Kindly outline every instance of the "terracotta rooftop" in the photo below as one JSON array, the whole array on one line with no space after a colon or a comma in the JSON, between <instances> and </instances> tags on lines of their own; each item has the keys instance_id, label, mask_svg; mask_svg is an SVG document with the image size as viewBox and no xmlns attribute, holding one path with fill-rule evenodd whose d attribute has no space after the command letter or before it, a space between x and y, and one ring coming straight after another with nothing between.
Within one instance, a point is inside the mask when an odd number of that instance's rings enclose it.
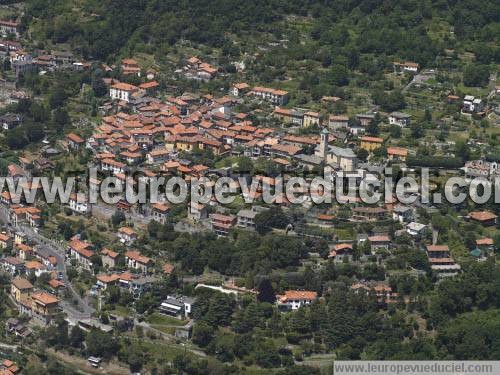
<instances>
[{"instance_id":1,"label":"terracotta rooftop","mask_svg":"<svg viewBox=\"0 0 500 375\"><path fill-rule=\"evenodd\" d=\"M16 288L21 290L28 289L32 289L33 287L33 286L28 280L24 278L17 277L13 279L12 278L11 284L15 286Z\"/></svg>"},{"instance_id":2,"label":"terracotta rooftop","mask_svg":"<svg viewBox=\"0 0 500 375\"><path fill-rule=\"evenodd\" d=\"M317 292L309 291L304 291L288 290L290 291L285 291L285 293L284 294L279 296L279 298L280 302L284 303L288 301L295 300L313 300L317 298Z\"/></svg>"},{"instance_id":3,"label":"terracotta rooftop","mask_svg":"<svg viewBox=\"0 0 500 375\"><path fill-rule=\"evenodd\" d=\"M482 222L485 221L495 220L497 217L496 215L491 212L487 211L476 211L474 212L470 212L469 217L473 220Z\"/></svg>"},{"instance_id":4,"label":"terracotta rooftop","mask_svg":"<svg viewBox=\"0 0 500 375\"><path fill-rule=\"evenodd\" d=\"M31 294L32 299L41 303L45 305L55 304L59 302L58 298L48 293L40 291L41 292L36 292Z\"/></svg>"}]
</instances>

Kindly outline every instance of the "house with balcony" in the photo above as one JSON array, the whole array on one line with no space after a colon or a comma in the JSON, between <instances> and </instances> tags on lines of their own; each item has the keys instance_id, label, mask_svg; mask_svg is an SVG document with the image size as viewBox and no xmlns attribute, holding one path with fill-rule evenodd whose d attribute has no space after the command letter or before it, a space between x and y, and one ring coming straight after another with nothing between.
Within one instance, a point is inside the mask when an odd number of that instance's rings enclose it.
<instances>
[{"instance_id":1,"label":"house with balcony","mask_svg":"<svg viewBox=\"0 0 500 375\"><path fill-rule=\"evenodd\" d=\"M237 214L237 227L241 228L253 230L255 229L255 217L260 213L268 210L268 208L259 206L254 206L250 209L244 209L240 210Z\"/></svg>"},{"instance_id":2,"label":"house with balcony","mask_svg":"<svg viewBox=\"0 0 500 375\"><path fill-rule=\"evenodd\" d=\"M303 114L303 127L307 127L315 125L317 126L321 126L321 115L317 112L309 111Z\"/></svg>"},{"instance_id":3,"label":"house with balcony","mask_svg":"<svg viewBox=\"0 0 500 375\"><path fill-rule=\"evenodd\" d=\"M37 277L39 277L44 273L50 272L53 268L52 266L50 269L43 263L37 260L31 260L25 262L25 275L27 276L34 275Z\"/></svg>"},{"instance_id":4,"label":"house with balcony","mask_svg":"<svg viewBox=\"0 0 500 375\"><path fill-rule=\"evenodd\" d=\"M68 257L75 260L78 266L82 267L82 268L87 270L91 270L93 265L91 259L95 253L91 244L87 242L76 239L72 239L68 245Z\"/></svg>"},{"instance_id":5,"label":"house with balcony","mask_svg":"<svg viewBox=\"0 0 500 375\"><path fill-rule=\"evenodd\" d=\"M247 93L249 91L250 87L247 83L237 83L235 84L234 84L230 87L229 92L232 96L238 97L243 95Z\"/></svg>"},{"instance_id":6,"label":"house with balcony","mask_svg":"<svg viewBox=\"0 0 500 375\"><path fill-rule=\"evenodd\" d=\"M128 268L135 269L145 274L150 270L153 265L153 261L148 257L144 256L138 251L127 251L125 254L125 260Z\"/></svg>"},{"instance_id":7,"label":"house with balcony","mask_svg":"<svg viewBox=\"0 0 500 375\"><path fill-rule=\"evenodd\" d=\"M288 103L289 97L289 93L286 91L263 87L255 87L247 94L249 95L269 102L273 104L278 106L282 106Z\"/></svg>"},{"instance_id":8,"label":"house with balcony","mask_svg":"<svg viewBox=\"0 0 500 375\"><path fill-rule=\"evenodd\" d=\"M227 237L231 229L235 225L236 221L236 217L232 215L214 214L210 215L212 230L220 237Z\"/></svg>"},{"instance_id":9,"label":"house with balcony","mask_svg":"<svg viewBox=\"0 0 500 375\"><path fill-rule=\"evenodd\" d=\"M384 139L379 137L365 136L364 136L360 138L360 148L364 149L370 152L371 152L381 147L382 147L383 143L384 143Z\"/></svg>"},{"instance_id":10,"label":"house with balcony","mask_svg":"<svg viewBox=\"0 0 500 375\"><path fill-rule=\"evenodd\" d=\"M152 205L151 213L152 219L164 225L167 221L170 213L170 207L168 204L164 203L156 203Z\"/></svg>"},{"instance_id":11,"label":"house with balcony","mask_svg":"<svg viewBox=\"0 0 500 375\"><path fill-rule=\"evenodd\" d=\"M129 245L136 241L138 237L138 236L137 232L133 229L129 227L122 227L118 229L117 236L120 240L123 243Z\"/></svg>"},{"instance_id":12,"label":"house with balcony","mask_svg":"<svg viewBox=\"0 0 500 375\"><path fill-rule=\"evenodd\" d=\"M378 220L384 219L387 213L387 210L381 207L354 207L352 210L353 214L353 218L359 220L373 221Z\"/></svg>"},{"instance_id":13,"label":"house with balcony","mask_svg":"<svg viewBox=\"0 0 500 375\"><path fill-rule=\"evenodd\" d=\"M84 147L85 142L81 137L76 134L72 133L70 133L66 135L66 139L68 143L69 148L73 150L78 150Z\"/></svg>"},{"instance_id":14,"label":"house with balcony","mask_svg":"<svg viewBox=\"0 0 500 375\"><path fill-rule=\"evenodd\" d=\"M372 236L368 237L368 241L370 242L371 250L373 254L379 251L388 251L391 245L391 241L388 235L374 235L376 236Z\"/></svg>"},{"instance_id":15,"label":"house with balcony","mask_svg":"<svg viewBox=\"0 0 500 375\"><path fill-rule=\"evenodd\" d=\"M9 20L4 19L0 20L0 35L5 38L6 38L11 35L16 36L14 37L19 38L21 34L20 29L20 24L19 22L10 20Z\"/></svg>"},{"instance_id":16,"label":"house with balcony","mask_svg":"<svg viewBox=\"0 0 500 375\"><path fill-rule=\"evenodd\" d=\"M335 244L330 250L328 257L329 258L333 258L335 262L343 262L345 257L346 258L350 260L351 260L354 253L353 246L351 243L338 243L340 244Z\"/></svg>"},{"instance_id":17,"label":"house with balcony","mask_svg":"<svg viewBox=\"0 0 500 375\"><path fill-rule=\"evenodd\" d=\"M426 245L426 251L429 263L430 263L432 271L436 273L440 277L448 277L457 275L461 269L460 265L456 263L452 257L448 245Z\"/></svg>"},{"instance_id":18,"label":"house with balcony","mask_svg":"<svg viewBox=\"0 0 500 375\"><path fill-rule=\"evenodd\" d=\"M115 160L110 158L106 158L101 161L101 170L110 172L115 175L117 174L121 174L125 173L126 165L126 164Z\"/></svg>"},{"instance_id":19,"label":"house with balcony","mask_svg":"<svg viewBox=\"0 0 500 375\"><path fill-rule=\"evenodd\" d=\"M135 75L139 77L141 76L141 69L138 64L136 60L129 58L127 59L123 59L122 62L121 66L122 74L125 75Z\"/></svg>"},{"instance_id":20,"label":"house with balcony","mask_svg":"<svg viewBox=\"0 0 500 375\"><path fill-rule=\"evenodd\" d=\"M42 291L32 292L28 298L20 301L20 310L21 314L24 314L39 322L41 324L45 325L49 324L60 310L59 307L59 299L53 295Z\"/></svg>"},{"instance_id":21,"label":"house with balcony","mask_svg":"<svg viewBox=\"0 0 500 375\"><path fill-rule=\"evenodd\" d=\"M408 149L399 147L388 147L387 150L387 159L390 161L397 161L402 162L406 161L406 160L408 156Z\"/></svg>"},{"instance_id":22,"label":"house with balcony","mask_svg":"<svg viewBox=\"0 0 500 375\"><path fill-rule=\"evenodd\" d=\"M277 107L273 112L273 116L282 122L286 124L292 124L300 126L302 126L304 119L304 115L303 113L296 110Z\"/></svg>"},{"instance_id":23,"label":"house with balcony","mask_svg":"<svg viewBox=\"0 0 500 375\"><path fill-rule=\"evenodd\" d=\"M123 101L129 103L132 99L132 95L138 91L139 91L139 88L133 85L125 83L119 82L110 86L109 94L112 100L116 100Z\"/></svg>"}]
</instances>

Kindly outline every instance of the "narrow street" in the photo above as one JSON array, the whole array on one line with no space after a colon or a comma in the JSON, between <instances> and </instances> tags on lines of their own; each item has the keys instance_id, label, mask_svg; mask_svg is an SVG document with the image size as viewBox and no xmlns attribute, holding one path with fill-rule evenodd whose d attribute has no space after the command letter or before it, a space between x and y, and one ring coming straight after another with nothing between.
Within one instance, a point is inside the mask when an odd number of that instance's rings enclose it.
<instances>
[{"instance_id":1,"label":"narrow street","mask_svg":"<svg viewBox=\"0 0 500 375\"><path fill-rule=\"evenodd\" d=\"M72 295L71 299L77 302L77 306L67 301L61 301L61 305L67 314L69 319L76 321L89 318L95 309L79 295L67 277L67 271L65 255L65 248L55 241L47 238L36 232L30 227L22 225L18 225L15 229L25 234L28 239L44 249L57 259L57 272L62 275L62 280ZM0 205L0 221L9 225L10 221L5 207Z\"/></svg>"}]
</instances>

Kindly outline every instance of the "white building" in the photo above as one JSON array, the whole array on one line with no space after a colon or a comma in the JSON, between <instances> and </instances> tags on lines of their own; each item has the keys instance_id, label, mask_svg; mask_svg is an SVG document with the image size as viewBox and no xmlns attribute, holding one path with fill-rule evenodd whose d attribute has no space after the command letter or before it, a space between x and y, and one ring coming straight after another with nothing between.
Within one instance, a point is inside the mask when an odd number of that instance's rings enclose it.
<instances>
[{"instance_id":1,"label":"white building","mask_svg":"<svg viewBox=\"0 0 500 375\"><path fill-rule=\"evenodd\" d=\"M139 90L139 88L133 85L125 83L120 82L115 84L110 87L110 97L114 100L122 100L126 102L129 102L133 93Z\"/></svg>"},{"instance_id":2,"label":"white building","mask_svg":"<svg viewBox=\"0 0 500 375\"><path fill-rule=\"evenodd\" d=\"M113 159L103 159L101 162L101 169L104 171L109 171L116 175L116 174L121 173L122 175L125 171L126 164L117 161Z\"/></svg>"},{"instance_id":3,"label":"white building","mask_svg":"<svg viewBox=\"0 0 500 375\"><path fill-rule=\"evenodd\" d=\"M406 229L407 233L412 236L420 236L424 230L427 226L423 224L416 222L412 222L408 224L407 223Z\"/></svg>"},{"instance_id":4,"label":"white building","mask_svg":"<svg viewBox=\"0 0 500 375\"><path fill-rule=\"evenodd\" d=\"M279 308L287 310L296 310L303 306L310 305L317 297L317 293L312 291L304 291L290 290L281 295L277 295L277 303Z\"/></svg>"},{"instance_id":5,"label":"white building","mask_svg":"<svg viewBox=\"0 0 500 375\"><path fill-rule=\"evenodd\" d=\"M177 316L182 316L187 317L191 314L193 306L195 302L194 298L183 296L167 296L167 299L160 304L159 310L163 313L170 315Z\"/></svg>"},{"instance_id":6,"label":"white building","mask_svg":"<svg viewBox=\"0 0 500 375\"><path fill-rule=\"evenodd\" d=\"M91 206L88 201L86 195L79 193L74 193L70 195L69 203L69 206L71 210L78 213L85 214L89 213L91 210Z\"/></svg>"},{"instance_id":7,"label":"white building","mask_svg":"<svg viewBox=\"0 0 500 375\"><path fill-rule=\"evenodd\" d=\"M261 87L254 87L250 93L251 95L256 97L270 102L275 105L282 106L288 102L289 98L289 92L282 90L277 90L269 88Z\"/></svg>"},{"instance_id":8,"label":"white building","mask_svg":"<svg viewBox=\"0 0 500 375\"><path fill-rule=\"evenodd\" d=\"M153 262L152 261L149 257L144 256L138 251L127 251L125 254L125 258L127 266L134 269L141 271L143 273L147 273Z\"/></svg>"},{"instance_id":9,"label":"white building","mask_svg":"<svg viewBox=\"0 0 500 375\"><path fill-rule=\"evenodd\" d=\"M78 265L83 268L89 270L92 268L92 263L91 258L94 254L94 251L92 249L92 245L84 241L76 240L78 239L74 239L69 242L68 249L68 254L71 259L75 259Z\"/></svg>"},{"instance_id":10,"label":"white building","mask_svg":"<svg viewBox=\"0 0 500 375\"><path fill-rule=\"evenodd\" d=\"M409 125L410 123L410 115L405 113L397 112L392 112L389 116L389 124L392 125L396 125L401 127L405 127Z\"/></svg>"},{"instance_id":11,"label":"white building","mask_svg":"<svg viewBox=\"0 0 500 375\"><path fill-rule=\"evenodd\" d=\"M417 73L419 69L419 65L418 63L410 62L407 61L402 64L403 71L409 71L407 72Z\"/></svg>"},{"instance_id":12,"label":"white building","mask_svg":"<svg viewBox=\"0 0 500 375\"><path fill-rule=\"evenodd\" d=\"M11 34L15 35L16 38L19 38L20 34L19 27L19 23L15 21L5 20L0 20L0 35L3 37L7 37Z\"/></svg>"},{"instance_id":13,"label":"white building","mask_svg":"<svg viewBox=\"0 0 500 375\"><path fill-rule=\"evenodd\" d=\"M484 108L484 106L482 100L471 95L467 95L464 97L463 104L463 110L464 112L473 113L481 112Z\"/></svg>"}]
</instances>

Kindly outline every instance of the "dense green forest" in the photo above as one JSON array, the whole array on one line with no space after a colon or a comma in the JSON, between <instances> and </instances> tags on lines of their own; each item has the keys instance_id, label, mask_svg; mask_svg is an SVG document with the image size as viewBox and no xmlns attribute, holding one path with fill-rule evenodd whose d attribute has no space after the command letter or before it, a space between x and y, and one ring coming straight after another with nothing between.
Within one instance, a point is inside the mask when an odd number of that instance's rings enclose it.
<instances>
[{"instance_id":1,"label":"dense green forest","mask_svg":"<svg viewBox=\"0 0 500 375\"><path fill-rule=\"evenodd\" d=\"M294 52L321 60L330 59L333 53L336 63L353 67L359 64L358 54L369 53L391 55L417 62L424 66L434 63L436 58L446 48L453 48L457 42L476 53L478 61L486 64L494 60L499 61L500 55L498 45L500 33L498 6L494 0L454 0L426 1L414 0L402 2L395 0L336 1L330 0L257 0L253 1L233 0L194 0L190 1L156 0L107 0L101 1L29 0L25 20L26 24L30 23L33 17L42 20L41 29L46 38L56 43L68 42L86 58L107 59L125 49L133 52L144 51L163 51L180 40L188 40L214 47L223 48L235 55L246 49L245 40L258 35L272 36L277 40L284 38L299 47L298 39L305 34L312 42L299 48ZM290 27L290 17L301 17L309 20L302 30ZM438 25L446 32L439 33L430 25ZM243 41L234 45L235 37ZM449 37L451 30L455 38Z\"/></svg>"}]
</instances>

